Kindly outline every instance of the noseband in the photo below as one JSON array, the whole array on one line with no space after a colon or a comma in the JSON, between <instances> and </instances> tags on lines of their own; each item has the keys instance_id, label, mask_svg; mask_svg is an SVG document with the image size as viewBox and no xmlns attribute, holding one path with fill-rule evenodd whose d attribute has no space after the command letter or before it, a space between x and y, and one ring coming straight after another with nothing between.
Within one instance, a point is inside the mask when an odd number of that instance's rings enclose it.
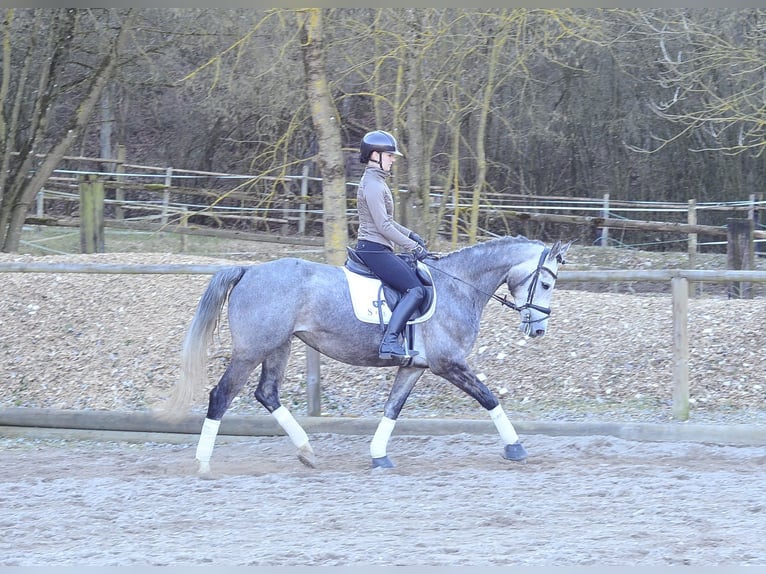
<instances>
[{"instance_id":1,"label":"noseband","mask_svg":"<svg viewBox=\"0 0 766 574\"><path fill-rule=\"evenodd\" d=\"M556 281L558 275L543 265L551 249L544 248L542 252L536 269L530 273L512 287L508 287L511 294L515 288L529 280L531 278L532 280L528 289L527 298L526 302L520 306L516 305L514 301L508 301L506 294L502 297L494 293L492 297L503 305L520 312L526 309L532 309L544 314L546 319L551 313L550 307L544 307L534 304L533 300L539 278L542 272L545 271ZM544 319L539 319L535 321L527 321L531 323L542 321Z\"/></svg>"}]
</instances>

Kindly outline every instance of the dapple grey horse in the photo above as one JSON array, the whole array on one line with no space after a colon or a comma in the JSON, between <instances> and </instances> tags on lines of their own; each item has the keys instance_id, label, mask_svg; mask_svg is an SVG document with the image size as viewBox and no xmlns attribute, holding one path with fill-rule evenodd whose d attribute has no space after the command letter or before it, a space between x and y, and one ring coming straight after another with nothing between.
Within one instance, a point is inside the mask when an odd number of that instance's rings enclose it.
<instances>
[{"instance_id":1,"label":"dapple grey horse","mask_svg":"<svg viewBox=\"0 0 766 574\"><path fill-rule=\"evenodd\" d=\"M495 395L474 373L465 360L477 340L483 308L494 298L519 312L521 321L520 329L531 338L545 335L550 313L550 303L558 270L571 243L556 242L550 249L544 243L520 236L497 238L425 260L432 277L436 307L429 320L413 325L412 345L417 354L404 365L397 359L379 359L380 326L356 319L343 267L286 257L257 265L226 267L215 274L201 298L184 341L181 356L181 377L165 407L166 413L185 414L195 393L206 385L207 348L227 298L232 349L230 363L209 396L209 402L196 453L201 475L210 472L210 460L222 417L257 366L261 366L260 379L253 395L275 418L296 447L299 460L310 467L316 460L306 432L280 400L279 390L288 362L293 335L325 356L349 364L370 367L399 367L370 447L373 467L393 467L386 448L395 423L412 389L426 369L446 379L473 398L488 412L504 444L503 457L522 462L528 456L515 430ZM494 294L503 283L507 285L511 299Z\"/></svg>"}]
</instances>

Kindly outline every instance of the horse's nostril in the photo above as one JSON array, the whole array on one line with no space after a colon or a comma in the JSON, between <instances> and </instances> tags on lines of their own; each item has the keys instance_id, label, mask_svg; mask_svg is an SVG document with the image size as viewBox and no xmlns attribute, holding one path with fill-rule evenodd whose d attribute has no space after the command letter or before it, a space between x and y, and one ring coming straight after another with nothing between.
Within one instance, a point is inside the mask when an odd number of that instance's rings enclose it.
<instances>
[{"instance_id":1,"label":"horse's nostril","mask_svg":"<svg viewBox=\"0 0 766 574\"><path fill-rule=\"evenodd\" d=\"M540 337L544 336L545 332L545 330L543 329L538 329L535 331L535 335L536 337Z\"/></svg>"}]
</instances>

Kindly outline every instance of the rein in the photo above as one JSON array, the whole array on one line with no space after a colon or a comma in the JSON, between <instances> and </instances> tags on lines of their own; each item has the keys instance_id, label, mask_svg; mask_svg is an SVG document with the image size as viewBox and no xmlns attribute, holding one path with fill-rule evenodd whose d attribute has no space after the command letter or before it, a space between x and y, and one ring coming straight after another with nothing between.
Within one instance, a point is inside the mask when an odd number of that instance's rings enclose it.
<instances>
[{"instance_id":1,"label":"rein","mask_svg":"<svg viewBox=\"0 0 766 574\"><path fill-rule=\"evenodd\" d=\"M465 281L460 278L433 267L424 262L427 265L432 269L450 277L499 302L504 306L520 312L526 309L534 309L548 316L552 313L550 308L537 305L533 303L534 294L541 272L546 271L555 281L558 275L543 265L550 251L550 248L544 248L538 262L537 268L522 279L509 289L511 291L531 278L533 279L528 290L528 295L526 303L520 306L516 305L514 301L508 301L508 294L501 297L495 293L491 294L485 292L474 285Z\"/></svg>"}]
</instances>

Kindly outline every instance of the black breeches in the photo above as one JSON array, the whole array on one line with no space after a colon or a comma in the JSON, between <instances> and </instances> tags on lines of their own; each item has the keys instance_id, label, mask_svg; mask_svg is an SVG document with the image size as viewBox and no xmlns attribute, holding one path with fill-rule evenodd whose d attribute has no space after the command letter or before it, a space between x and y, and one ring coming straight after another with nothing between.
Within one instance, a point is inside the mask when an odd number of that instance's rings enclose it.
<instances>
[{"instance_id":1,"label":"black breeches","mask_svg":"<svg viewBox=\"0 0 766 574\"><path fill-rule=\"evenodd\" d=\"M422 285L414 270L388 247L374 242L361 240L357 243L356 250L359 256L365 263L378 277L384 283L402 292L406 292L411 289Z\"/></svg>"}]
</instances>

